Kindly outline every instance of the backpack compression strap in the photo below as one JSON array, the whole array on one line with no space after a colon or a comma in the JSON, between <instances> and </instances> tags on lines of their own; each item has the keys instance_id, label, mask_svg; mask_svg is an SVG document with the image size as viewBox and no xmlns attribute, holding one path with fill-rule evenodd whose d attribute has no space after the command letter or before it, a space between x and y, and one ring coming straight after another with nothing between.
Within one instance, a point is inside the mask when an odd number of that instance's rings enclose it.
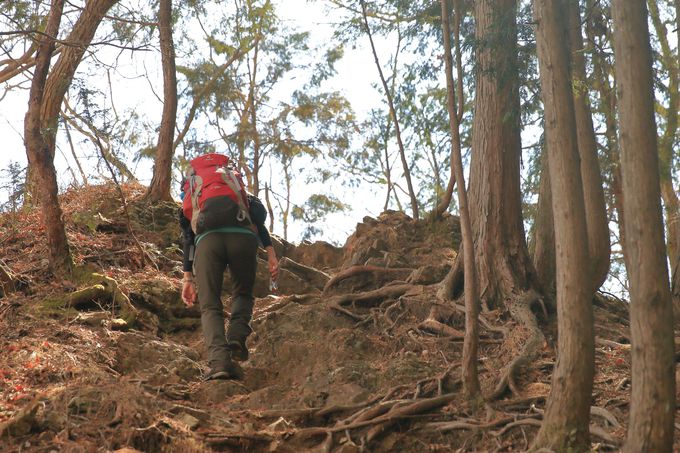
<instances>
[{"instance_id":1,"label":"backpack compression strap","mask_svg":"<svg viewBox=\"0 0 680 453\"><path fill-rule=\"evenodd\" d=\"M221 173L222 178L234 193L236 196L239 209L237 216L237 221L242 222L247 219L249 223L252 223L249 213L248 202L241 182L235 171L221 166L217 171Z\"/></svg>"}]
</instances>

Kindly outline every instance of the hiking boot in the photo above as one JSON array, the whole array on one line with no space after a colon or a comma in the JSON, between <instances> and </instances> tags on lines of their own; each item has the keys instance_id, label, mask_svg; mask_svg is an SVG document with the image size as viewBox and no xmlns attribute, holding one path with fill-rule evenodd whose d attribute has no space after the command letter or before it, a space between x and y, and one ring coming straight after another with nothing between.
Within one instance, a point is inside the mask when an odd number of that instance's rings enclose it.
<instances>
[{"instance_id":1,"label":"hiking boot","mask_svg":"<svg viewBox=\"0 0 680 453\"><path fill-rule=\"evenodd\" d=\"M203 377L205 381L212 380L240 380L244 377L242 369L235 363L232 362L225 365L222 365L211 367L207 374Z\"/></svg>"},{"instance_id":2,"label":"hiking boot","mask_svg":"<svg viewBox=\"0 0 680 453\"><path fill-rule=\"evenodd\" d=\"M249 352L245 343L245 341L229 340L227 346L230 352L232 359L236 361L243 362L248 360L249 356Z\"/></svg>"}]
</instances>

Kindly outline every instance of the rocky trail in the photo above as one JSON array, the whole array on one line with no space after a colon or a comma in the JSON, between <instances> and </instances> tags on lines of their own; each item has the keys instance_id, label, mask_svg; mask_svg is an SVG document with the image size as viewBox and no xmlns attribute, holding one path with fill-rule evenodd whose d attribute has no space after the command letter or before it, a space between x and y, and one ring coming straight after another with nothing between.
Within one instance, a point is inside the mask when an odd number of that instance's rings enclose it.
<instances>
[{"instance_id":1,"label":"rocky trail","mask_svg":"<svg viewBox=\"0 0 680 453\"><path fill-rule=\"evenodd\" d=\"M130 210L129 228L114 187L101 186L64 194L62 202L78 271L70 281L56 281L46 274L45 250L36 211L0 215L3 287L15 286L0 299L0 452L239 452L331 452L520 451L526 449L536 432L549 389L556 338L554 314L535 312L545 339L536 358L513 375L510 384L483 407L473 407L465 400L459 381L464 321L462 306L437 299L437 290L454 260L460 235L455 216L433 224L393 212L363 220L341 248L322 242L295 245L276 240L282 270L277 295L269 294L266 260L259 265L250 360L244 363L244 381L202 381L206 368L197 309L186 309L180 299L181 262L174 203L149 208L140 201L141 187L124 186ZM627 307L622 301L599 294L596 300L597 364L591 428L594 451L617 451L625 435L630 388ZM481 314L480 377L485 395L492 395L505 371L523 346L526 334L505 309ZM225 313L229 313L229 278L224 291Z\"/></svg>"}]
</instances>

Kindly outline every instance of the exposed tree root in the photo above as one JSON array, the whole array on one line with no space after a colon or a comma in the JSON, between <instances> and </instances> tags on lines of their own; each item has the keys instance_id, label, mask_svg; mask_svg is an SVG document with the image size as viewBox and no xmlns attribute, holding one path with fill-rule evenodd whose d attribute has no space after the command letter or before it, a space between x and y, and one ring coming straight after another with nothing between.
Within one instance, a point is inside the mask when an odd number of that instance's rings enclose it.
<instances>
[{"instance_id":1,"label":"exposed tree root","mask_svg":"<svg viewBox=\"0 0 680 453\"><path fill-rule=\"evenodd\" d=\"M608 346L614 348L625 350L629 350L631 349L631 345L629 344L625 344L597 337L595 339L595 343L599 345Z\"/></svg>"},{"instance_id":2,"label":"exposed tree root","mask_svg":"<svg viewBox=\"0 0 680 453\"><path fill-rule=\"evenodd\" d=\"M258 446L262 447L274 441L275 437L271 435L252 432L250 433L242 431L236 431L232 432L210 432L204 434L203 441L210 446L219 447L230 447L240 449L237 451L254 451Z\"/></svg>"},{"instance_id":3,"label":"exposed tree root","mask_svg":"<svg viewBox=\"0 0 680 453\"><path fill-rule=\"evenodd\" d=\"M344 270L336 274L331 278L327 282L322 291L326 293L333 288L337 286L343 281L351 277L363 274L371 274L366 277L375 280L383 279L394 280L402 280L408 276L413 270L409 268L386 268L368 265L355 265Z\"/></svg>"},{"instance_id":4,"label":"exposed tree root","mask_svg":"<svg viewBox=\"0 0 680 453\"><path fill-rule=\"evenodd\" d=\"M542 414L537 414L528 418L526 418L517 420L507 424L501 429L490 434L499 437L507 433L511 429L520 426L531 426L540 427L542 423ZM606 442L611 445L615 446L619 446L619 441L612 436L602 428L592 423L589 428L591 436L596 437Z\"/></svg>"},{"instance_id":5,"label":"exposed tree root","mask_svg":"<svg viewBox=\"0 0 680 453\"><path fill-rule=\"evenodd\" d=\"M540 295L535 290L532 289L522 294L515 300L511 302L509 309L514 320L525 327L528 332L528 337L521 351L505 368L499 381L490 397L491 400L499 399L509 389L516 395L520 394L516 381L516 377L520 369L530 363L538 354L545 341L545 337L539 327L535 316L531 309L532 305L540 300Z\"/></svg>"},{"instance_id":6,"label":"exposed tree root","mask_svg":"<svg viewBox=\"0 0 680 453\"><path fill-rule=\"evenodd\" d=\"M484 430L503 426L507 427L512 424L518 421L518 416L508 416L486 423L479 423L475 421L465 420L467 421L458 420L442 422L433 422L425 424L422 428L424 430L431 431L444 432L463 429L472 430ZM527 415L519 417L519 421L526 419L532 419L537 417L537 415Z\"/></svg>"},{"instance_id":7,"label":"exposed tree root","mask_svg":"<svg viewBox=\"0 0 680 453\"><path fill-rule=\"evenodd\" d=\"M290 271L302 278L313 286L319 289L324 289L332 277L326 273L319 270L296 262L285 256L280 259L279 265L281 269L285 269Z\"/></svg>"},{"instance_id":8,"label":"exposed tree root","mask_svg":"<svg viewBox=\"0 0 680 453\"><path fill-rule=\"evenodd\" d=\"M602 407L596 406L591 406L590 413L592 415L600 417L604 419L612 426L620 429L621 425L616 417L610 412L606 409Z\"/></svg>"},{"instance_id":9,"label":"exposed tree root","mask_svg":"<svg viewBox=\"0 0 680 453\"><path fill-rule=\"evenodd\" d=\"M457 299L463 293L464 279L464 265L462 243L461 245L453 265L444 279L440 284L437 293L437 299L444 301L451 301Z\"/></svg>"},{"instance_id":10,"label":"exposed tree root","mask_svg":"<svg viewBox=\"0 0 680 453\"><path fill-rule=\"evenodd\" d=\"M349 303L362 304L366 306L372 305L372 303L384 300L390 298L397 298L414 289L419 288L417 285L405 284L396 284L398 285L386 286L373 290L359 293L338 295L330 298L330 305L335 304L341 306Z\"/></svg>"},{"instance_id":11,"label":"exposed tree root","mask_svg":"<svg viewBox=\"0 0 680 453\"><path fill-rule=\"evenodd\" d=\"M421 322L418 326L419 329L431 332L447 337L452 338L456 338L460 339L464 338L464 333L450 326L440 322L433 318L429 317Z\"/></svg>"},{"instance_id":12,"label":"exposed tree root","mask_svg":"<svg viewBox=\"0 0 680 453\"><path fill-rule=\"evenodd\" d=\"M107 276L96 273L93 273L91 277L92 285L71 293L66 301L64 305L78 309L84 309L102 304L109 305L112 311L119 307L121 316L130 326L135 320L137 315L137 310L126 295L121 291L116 280Z\"/></svg>"}]
</instances>

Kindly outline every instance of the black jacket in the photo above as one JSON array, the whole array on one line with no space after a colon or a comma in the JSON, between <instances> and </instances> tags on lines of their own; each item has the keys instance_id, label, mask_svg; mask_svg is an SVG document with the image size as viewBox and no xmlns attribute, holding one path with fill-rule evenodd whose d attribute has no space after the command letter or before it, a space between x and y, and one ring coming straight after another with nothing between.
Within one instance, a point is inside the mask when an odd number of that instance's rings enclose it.
<instances>
[{"instance_id":1,"label":"black jacket","mask_svg":"<svg viewBox=\"0 0 680 453\"><path fill-rule=\"evenodd\" d=\"M271 237L265 225L267 216L267 212L260 199L253 195L248 194L249 206L249 213L252 221L257 229L258 237L262 247L265 248L272 245ZM195 234L192 230L190 220L185 217L181 206L178 211L179 215L179 223L182 230L183 256L183 271L188 272L192 271L195 239Z\"/></svg>"}]
</instances>

